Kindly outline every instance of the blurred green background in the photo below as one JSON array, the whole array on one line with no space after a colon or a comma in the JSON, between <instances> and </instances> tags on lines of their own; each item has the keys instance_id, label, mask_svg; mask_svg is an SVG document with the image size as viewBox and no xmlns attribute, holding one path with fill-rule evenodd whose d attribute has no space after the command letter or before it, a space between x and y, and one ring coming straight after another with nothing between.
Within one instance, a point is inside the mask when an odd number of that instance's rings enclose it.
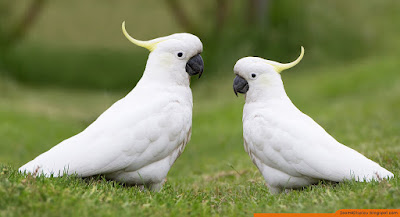
<instances>
[{"instance_id":1,"label":"blurred green background","mask_svg":"<svg viewBox=\"0 0 400 217\"><path fill-rule=\"evenodd\" d=\"M290 61L298 55L301 44L306 48L306 58L301 67L312 66L325 66L329 64L343 64L368 56L376 56L398 52L393 48L399 45L399 3L395 0L371 0L367 2L360 0L335 0L321 2L316 0L298 1L289 0L211 1L196 1L158 0L136 1L120 0L116 1L94 0L77 1L43 0L0 0L0 47L2 73L9 77L26 84L59 86L75 88L117 90L130 90L141 76L147 56L147 51L132 45L121 35L121 22L126 20L128 30L134 37L146 40L178 32L191 32L199 36L204 44L204 55L207 79L228 76L236 60L244 56L259 56L280 61Z\"/></svg>"},{"instance_id":2,"label":"blurred green background","mask_svg":"<svg viewBox=\"0 0 400 217\"><path fill-rule=\"evenodd\" d=\"M131 213L140 212L183 215L182 209L207 216L211 215L248 214L253 212L312 212L316 211L333 212L340 208L400 208L399 178L387 185L346 185L338 188L322 186L317 193L312 187L307 191L274 197L262 191L264 182L243 148L241 115L244 101L242 97L236 98L232 90L233 66L238 59L245 56L258 56L281 62L290 62L300 54L300 46L305 46L305 56L300 64L282 74L286 90L295 105L319 123L338 140L384 166L396 175L400 172L400 40L400 0L303 0L206 0L202 1L188 0L68 0L0 0L0 163L15 169L61 141L83 130L105 110L133 88L142 75L148 54L148 50L132 45L121 33L121 22L125 21L129 33L136 38L146 40L179 32L190 32L199 36L204 46L205 71L201 79L192 79L194 102L192 139L168 175L167 192L173 198L175 192L196 196L182 199L179 206L165 206L159 201L149 201L148 195L129 195L141 203L150 203L154 209L123 207L124 201L105 202L101 207L82 205L82 201L71 202L76 211L100 209L106 213ZM11 177L9 169L0 170L0 211L2 202L22 214L33 207L40 213L61 210L71 214L70 206L59 205L55 208L45 204L32 205L30 200L49 191L45 187L26 193L31 186L18 187L20 182L6 182ZM56 192L68 188L68 184ZM24 194L30 195L22 200Z\"/></svg>"}]
</instances>

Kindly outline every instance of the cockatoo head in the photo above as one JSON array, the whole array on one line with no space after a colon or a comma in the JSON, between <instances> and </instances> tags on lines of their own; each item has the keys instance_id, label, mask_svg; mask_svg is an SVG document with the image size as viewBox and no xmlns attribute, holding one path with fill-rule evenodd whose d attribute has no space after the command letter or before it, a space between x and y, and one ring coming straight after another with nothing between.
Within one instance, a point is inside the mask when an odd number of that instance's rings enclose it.
<instances>
[{"instance_id":1,"label":"cockatoo head","mask_svg":"<svg viewBox=\"0 0 400 217\"><path fill-rule=\"evenodd\" d=\"M294 61L290 63L284 64L277 62L257 57L246 57L238 60L234 67L234 72L236 76L234 80L233 87L235 94L239 93L246 94L250 89L254 90L261 89L268 89L268 86L273 86L282 81L281 80L280 73L284 70L292 67L299 63L303 57L305 48L301 47L301 53L299 57Z\"/></svg>"},{"instance_id":2,"label":"cockatoo head","mask_svg":"<svg viewBox=\"0 0 400 217\"><path fill-rule=\"evenodd\" d=\"M181 78L185 79L191 76L199 74L199 79L203 72L204 65L203 60L200 54L203 49L202 43L197 36L187 33L178 33L163 37L162 37L147 41L136 40L128 34L125 28L125 22L122 22L122 28L123 34L133 43L147 49L151 52L145 69L150 68L148 71L159 74L155 76L167 77L176 79ZM165 75L167 71L169 75Z\"/></svg>"}]
</instances>

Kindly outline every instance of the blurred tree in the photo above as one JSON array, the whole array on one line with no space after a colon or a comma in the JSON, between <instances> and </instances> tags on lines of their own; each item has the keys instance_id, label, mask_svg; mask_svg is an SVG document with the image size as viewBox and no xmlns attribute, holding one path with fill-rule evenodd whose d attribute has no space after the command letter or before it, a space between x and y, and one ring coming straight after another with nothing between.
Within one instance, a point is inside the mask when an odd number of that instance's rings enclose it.
<instances>
[{"instance_id":1,"label":"blurred tree","mask_svg":"<svg viewBox=\"0 0 400 217\"><path fill-rule=\"evenodd\" d=\"M46 0L32 0L30 4L22 14L23 15L17 16L15 13L15 2L7 0L0 0L0 49L4 52L11 47L18 43L27 33L34 24L43 8L44 4ZM17 20L14 22L12 21Z\"/></svg>"},{"instance_id":2,"label":"blurred tree","mask_svg":"<svg viewBox=\"0 0 400 217\"><path fill-rule=\"evenodd\" d=\"M235 63L227 61L221 62L220 59L227 59L226 55L237 55L229 58L235 60L241 55L246 55L242 52L238 52L238 50L253 51L258 49L264 51L267 37L265 37L270 21L270 10L274 9L271 5L276 3L281 4L277 1L267 0L250 0L246 1L222 0L204 1L200 2L177 0L165 0L167 7L175 18L177 22L184 31L192 33L200 37L207 48L204 57L208 67L213 68L226 68Z\"/></svg>"},{"instance_id":3,"label":"blurred tree","mask_svg":"<svg viewBox=\"0 0 400 217\"><path fill-rule=\"evenodd\" d=\"M248 7L247 20L249 24L254 25L265 28L265 26L267 22L266 18L268 17L268 6L270 2L270 0L249 0L248 3Z\"/></svg>"},{"instance_id":4,"label":"blurred tree","mask_svg":"<svg viewBox=\"0 0 400 217\"><path fill-rule=\"evenodd\" d=\"M167 5L174 15L176 17L177 21L185 31L196 33L197 31L192 21L188 16L181 3L177 0L166 0Z\"/></svg>"},{"instance_id":5,"label":"blurred tree","mask_svg":"<svg viewBox=\"0 0 400 217\"><path fill-rule=\"evenodd\" d=\"M0 73L5 73L6 71L3 60L8 51L26 36L27 33L31 28L37 19L43 7L46 0L33 0L30 4L20 16L16 13L15 5L16 5L14 1L6 0L0 0Z\"/></svg>"},{"instance_id":6,"label":"blurred tree","mask_svg":"<svg viewBox=\"0 0 400 217\"><path fill-rule=\"evenodd\" d=\"M228 0L217 0L216 2L217 6L216 13L216 30L217 32L224 27L228 13L229 8L230 4L229 4Z\"/></svg>"},{"instance_id":7,"label":"blurred tree","mask_svg":"<svg viewBox=\"0 0 400 217\"><path fill-rule=\"evenodd\" d=\"M368 16L368 7L389 7L386 1L372 0L367 4L361 4L362 0L355 0L350 2L345 0L327 1L310 0L305 3L301 1L285 0L249 0L245 1L235 0L213 0L199 2L195 1L171 0L165 0L170 10L183 30L198 35L207 46L207 61L210 66L218 66L222 63L216 60L224 58L228 55L237 55L230 58L236 58L245 55L267 56L272 59L289 60L293 57L293 53L302 45L306 47L309 54L314 53L313 61L317 62L334 57L338 59L349 60L362 55L367 49L377 42L376 29L379 25L371 25L374 19ZM343 47L353 46L346 52L342 51ZM233 64L227 61L226 65ZM357 10L353 9L357 5Z\"/></svg>"},{"instance_id":8,"label":"blurred tree","mask_svg":"<svg viewBox=\"0 0 400 217\"><path fill-rule=\"evenodd\" d=\"M311 0L305 1L283 0L205 0L201 1L191 0L165 0L161 2L157 0L139 1L77 0L48 2L52 10L47 17L39 22L47 23L34 32L35 37L20 43L34 25L46 5L45 0L0 0L0 59L6 67L9 75L20 81L41 84L48 83L72 87L120 89L122 87L130 87L132 81L125 78L131 75L134 68L145 62L145 56L139 55L133 57L137 61L132 62L132 54L119 49L105 52L102 46L113 34L90 44L98 47L85 46L92 38L87 36L82 40L82 29L90 24L92 36L111 31L95 18L109 13L116 17L110 19L106 15L107 24L118 24L121 19L119 13L132 13L133 18L142 19L147 25L154 21L163 26L162 30L157 29L157 33L176 31L176 26L181 26L180 31L187 31L199 36L204 46L203 56L208 72L203 76L225 76L240 57L247 56L259 56L284 62L294 60L302 44L306 50L307 60L301 65L323 66L327 64L348 62L367 55L374 55L382 51L393 50L394 45L399 43L399 30L398 26L400 1L392 0L341 0L329 1ZM77 47L63 47L53 46L54 38L58 39L57 34L53 34L55 25L60 25L57 19L73 23L65 28L61 27L62 31L69 33L64 38ZM110 79L109 74L119 67L119 74ZM170 12L175 22L171 23L166 13ZM7 55L2 55L3 51L2 45L8 48ZM135 74L132 80L140 78L140 74ZM152 13L153 7L157 7L157 13ZM81 24L81 19L90 18ZM126 11L119 11L124 7ZM48 41L52 38L53 42Z\"/></svg>"},{"instance_id":9,"label":"blurred tree","mask_svg":"<svg viewBox=\"0 0 400 217\"><path fill-rule=\"evenodd\" d=\"M192 17L187 14L189 14L188 10L185 10L183 6L183 1L175 0L165 0L168 7L172 13L175 17L178 23L185 31L193 33L200 36L204 36L208 34L204 29L200 29L200 26L195 24ZM247 19L248 24L259 27L264 28L267 22L268 12L268 6L271 0L249 0L246 4L247 10L243 10ZM228 16L233 13L234 7L235 2L230 0L215 0L215 15L213 19L212 17L212 22L214 25L211 33L215 35L219 35L226 26ZM203 4L203 7L207 7L207 4Z\"/></svg>"}]
</instances>

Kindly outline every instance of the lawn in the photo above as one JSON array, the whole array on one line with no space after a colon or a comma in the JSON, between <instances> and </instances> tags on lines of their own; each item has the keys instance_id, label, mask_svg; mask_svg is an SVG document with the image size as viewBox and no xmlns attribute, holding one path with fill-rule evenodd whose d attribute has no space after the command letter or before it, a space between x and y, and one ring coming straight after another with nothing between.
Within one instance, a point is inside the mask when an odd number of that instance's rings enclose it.
<instances>
[{"instance_id":1,"label":"lawn","mask_svg":"<svg viewBox=\"0 0 400 217\"><path fill-rule=\"evenodd\" d=\"M220 72L220 77L208 77L209 71L205 71L204 75L193 87L194 101L193 134L190 142L169 173L167 182L162 191L157 193L142 191L134 187L129 187L97 177L85 179L74 177L53 178L25 177L17 172L18 167L63 140L81 131L116 100L124 96L127 92L111 92L103 90L87 90L55 87L29 86L4 77L0 78L0 216L159 216L182 216L187 215L210 216L251 216L255 212L332 212L345 208L400 208L400 133L400 78L398 57L394 55L368 57L344 64L321 67L305 67L301 65L282 74L288 95L301 110L312 117L339 141L355 149L394 173L396 177L389 181L366 183L348 182L337 184L324 183L272 196L264 184L263 178L253 164L243 148L241 116L244 100L242 96L237 98L232 91L233 74L232 69Z\"/></svg>"},{"instance_id":2,"label":"lawn","mask_svg":"<svg viewBox=\"0 0 400 217\"><path fill-rule=\"evenodd\" d=\"M84 178L74 177L50 178L23 176L17 171L20 166L67 138L82 131L113 103L128 93L141 76L148 52L143 49L133 46L121 35L120 24L126 19L128 32L139 39L148 39L177 32L185 31L164 3L155 0L110 2L90 0L76 1L48 1L42 15L25 39L7 53L0 53L0 151L0 216L247 216L257 212L319 212L332 213L339 209L352 208L400 208L400 61L399 2L394 0L348 1L342 0L327 2L312 0L307 4L295 4L291 1L276 1L266 32L261 33L248 24L245 18L244 1L234 1L227 26L221 33L225 37L213 38L213 34L203 34L205 71L201 79L194 78L192 84L194 102L192 138L185 150L169 172L164 188L158 193L143 191L98 177ZM305 57L299 65L281 74L287 93L295 105L325 128L336 139L375 161L395 174L395 178L388 181L366 183L348 182L336 184L322 182L316 185L275 195L270 194L262 177L243 148L242 123L243 96L235 97L232 88L234 62L244 55L259 55L285 62L296 58L301 44L306 48ZM188 1L184 5L196 25L206 32L210 31L215 14L213 1ZM28 4L21 1L16 5L21 9Z\"/></svg>"}]
</instances>

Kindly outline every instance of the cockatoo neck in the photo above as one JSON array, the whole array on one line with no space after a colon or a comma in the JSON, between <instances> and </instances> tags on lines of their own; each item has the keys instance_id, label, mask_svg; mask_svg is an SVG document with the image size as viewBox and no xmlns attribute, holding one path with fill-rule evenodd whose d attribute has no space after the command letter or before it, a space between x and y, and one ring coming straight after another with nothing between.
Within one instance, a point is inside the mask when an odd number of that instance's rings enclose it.
<instances>
[{"instance_id":1,"label":"cockatoo neck","mask_svg":"<svg viewBox=\"0 0 400 217\"><path fill-rule=\"evenodd\" d=\"M185 70L185 63L181 62L171 62L171 58L158 55L154 55L150 54L147 62L146 67L141 80L145 81L147 80L151 80L151 82L156 83L161 86L176 86L174 85L189 87L190 83L190 77Z\"/></svg>"},{"instance_id":2,"label":"cockatoo neck","mask_svg":"<svg viewBox=\"0 0 400 217\"><path fill-rule=\"evenodd\" d=\"M273 100L290 101L290 100L285 91L283 83L279 74L277 74L273 76L266 76L261 78L261 77L257 80L251 83L250 82L250 87L248 92L246 94L246 103L258 102L268 102Z\"/></svg>"}]
</instances>

